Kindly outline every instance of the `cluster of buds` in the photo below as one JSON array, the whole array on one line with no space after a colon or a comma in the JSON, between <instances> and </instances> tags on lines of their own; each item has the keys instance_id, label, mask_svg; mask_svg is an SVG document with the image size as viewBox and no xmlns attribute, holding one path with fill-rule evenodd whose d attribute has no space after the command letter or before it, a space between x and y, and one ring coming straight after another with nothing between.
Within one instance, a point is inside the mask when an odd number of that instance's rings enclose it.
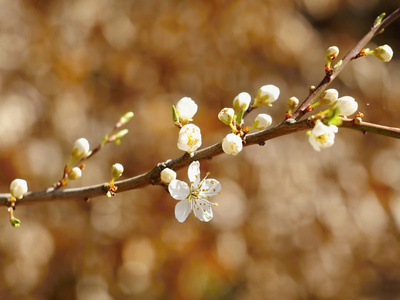
<instances>
[{"instance_id":1,"label":"cluster of buds","mask_svg":"<svg viewBox=\"0 0 400 300\"><path fill-rule=\"evenodd\" d=\"M222 140L222 148L225 153L233 155L237 155L242 150L245 136L250 130L255 129L262 130L268 128L272 123L272 119L270 115L263 113L257 115L252 124L252 126L244 126L244 116L250 111L263 105L270 106L278 99L280 92L279 88L273 85L265 85L260 88L251 106L251 96L246 92L242 92L235 97L233 101L233 108L225 108L220 111L218 115L219 120L231 128L231 132Z\"/></svg>"},{"instance_id":2,"label":"cluster of buds","mask_svg":"<svg viewBox=\"0 0 400 300\"><path fill-rule=\"evenodd\" d=\"M172 105L172 115L174 123L180 129L177 146L179 149L188 153L192 156L196 150L200 147L202 143L202 139L201 132L199 127L188 122L194 121L192 120L197 111L198 107L196 103L190 97L184 97L179 100L176 106Z\"/></svg>"},{"instance_id":3,"label":"cluster of buds","mask_svg":"<svg viewBox=\"0 0 400 300\"><path fill-rule=\"evenodd\" d=\"M343 96L339 98L339 92L335 89L329 89L324 91L318 101L312 105L314 106L321 105L329 105L328 109L320 112L313 117L314 121L316 119L315 125L312 131L308 131L307 134L309 138L309 142L316 151L320 151L322 149L330 147L334 144L335 133L337 133L338 129L336 125L340 125L342 122L341 118L346 118L356 112L358 108L358 104L352 96Z\"/></svg>"}]
</instances>

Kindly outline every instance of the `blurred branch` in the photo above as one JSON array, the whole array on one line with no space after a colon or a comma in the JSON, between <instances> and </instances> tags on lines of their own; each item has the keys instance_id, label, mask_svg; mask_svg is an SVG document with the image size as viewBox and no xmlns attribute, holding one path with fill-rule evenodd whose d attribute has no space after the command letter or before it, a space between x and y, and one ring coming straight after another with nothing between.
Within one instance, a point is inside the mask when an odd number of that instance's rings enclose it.
<instances>
[{"instance_id":1,"label":"blurred branch","mask_svg":"<svg viewBox=\"0 0 400 300\"><path fill-rule=\"evenodd\" d=\"M363 133L367 133L368 132L391 137L400 139L400 128L390 127L371 123L365 122L356 123L352 120L348 119L344 119L342 124L341 127L346 128L362 131Z\"/></svg>"},{"instance_id":2,"label":"blurred branch","mask_svg":"<svg viewBox=\"0 0 400 300\"><path fill-rule=\"evenodd\" d=\"M307 109L310 104L314 102L320 95L338 75L346 66L351 60L357 57L360 52L366 45L370 41L376 36L384 31L384 29L400 16L400 7L391 13L388 17L384 18L382 22L373 26L369 32L346 54L342 60L342 62L338 68L332 72L326 72L325 76L316 88L308 96L298 108L291 116L293 119L298 120L309 111Z\"/></svg>"}]
</instances>

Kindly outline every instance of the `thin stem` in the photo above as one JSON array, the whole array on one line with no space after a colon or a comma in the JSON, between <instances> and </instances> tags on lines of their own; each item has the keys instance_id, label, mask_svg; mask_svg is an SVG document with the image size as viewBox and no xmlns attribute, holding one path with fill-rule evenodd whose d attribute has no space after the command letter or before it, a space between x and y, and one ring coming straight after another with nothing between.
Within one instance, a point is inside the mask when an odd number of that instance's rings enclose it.
<instances>
[{"instance_id":1,"label":"thin stem","mask_svg":"<svg viewBox=\"0 0 400 300\"><path fill-rule=\"evenodd\" d=\"M292 115L292 119L298 120L305 114L307 113L307 107L314 102L329 85L338 75L346 66L352 59L356 58L359 53L366 45L369 41L377 35L383 32L384 28L385 28L400 16L400 8L398 8L381 22L379 25L373 26L369 32L345 55L340 66L332 73L328 72L313 92L308 95L308 96L298 108Z\"/></svg>"}]
</instances>

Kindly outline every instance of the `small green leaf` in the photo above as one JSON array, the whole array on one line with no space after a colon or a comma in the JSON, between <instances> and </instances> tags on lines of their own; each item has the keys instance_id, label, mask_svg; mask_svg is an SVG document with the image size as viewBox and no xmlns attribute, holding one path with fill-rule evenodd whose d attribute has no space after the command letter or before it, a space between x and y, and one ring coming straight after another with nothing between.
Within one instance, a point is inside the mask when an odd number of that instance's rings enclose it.
<instances>
[{"instance_id":1,"label":"small green leaf","mask_svg":"<svg viewBox=\"0 0 400 300\"><path fill-rule=\"evenodd\" d=\"M238 114L237 116L236 114L236 124L240 125L242 123L243 117L245 110L243 109L242 108Z\"/></svg>"}]
</instances>

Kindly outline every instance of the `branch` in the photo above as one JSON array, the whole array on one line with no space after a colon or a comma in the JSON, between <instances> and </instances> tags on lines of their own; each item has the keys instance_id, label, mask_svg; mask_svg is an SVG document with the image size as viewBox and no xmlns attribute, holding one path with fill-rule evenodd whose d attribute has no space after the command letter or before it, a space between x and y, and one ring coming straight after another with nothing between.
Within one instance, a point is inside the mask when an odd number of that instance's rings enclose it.
<instances>
[{"instance_id":1,"label":"branch","mask_svg":"<svg viewBox=\"0 0 400 300\"><path fill-rule=\"evenodd\" d=\"M175 159L160 163L148 172L131 178L115 182L114 185L118 188L117 193L144 187L151 184L155 185L159 184L160 172L166 167L176 170L180 169L188 165L193 161L207 159L211 159L215 156L224 153L222 149L221 142L198 151L191 157L187 154ZM72 188L61 190L50 188L46 190L38 192L29 192L21 199L17 201L19 205L42 202L49 202L55 200L88 200L95 197L101 196L105 196L108 190L107 187L108 183L98 185L80 188ZM246 135L246 146L257 144L263 145L268 140L296 132L305 130L311 128L307 120L293 123L286 121L272 128L258 132ZM9 198L11 194L0 194L0 206L6 206Z\"/></svg>"},{"instance_id":2,"label":"branch","mask_svg":"<svg viewBox=\"0 0 400 300\"><path fill-rule=\"evenodd\" d=\"M245 146L250 146L255 144L264 145L266 141L285 135L313 128L313 124L307 120L297 121L307 112L307 108L337 76L346 65L359 54L359 53L370 40L396 19L400 16L400 7L379 24L373 27L368 34L364 36L356 46L346 54L341 65L332 73L327 74L315 90L310 94L293 114L291 118L283 122L272 128L246 135L245 142ZM115 182L114 184L118 189L118 193L151 185L160 185L160 172L166 167L177 170L189 165L192 161L208 159L223 153L221 142L197 151L192 157L187 153L181 157L158 164L153 169L146 173L127 179ZM18 205L43 202L49 202L55 200L83 200L87 201L92 198L100 196L105 196L108 190L108 183L80 188L73 188L61 190L53 188L38 192L28 192L22 199L18 200ZM400 138L400 129L378 125L360 121L355 123L354 120L344 119L341 127L358 130L365 133L369 132L392 137ZM0 194L0 206L7 206L11 194Z\"/></svg>"},{"instance_id":3,"label":"branch","mask_svg":"<svg viewBox=\"0 0 400 300\"><path fill-rule=\"evenodd\" d=\"M308 96L292 115L291 118L298 120L304 115L308 112L307 107L317 99L321 94L338 75L352 59L356 58L360 51L365 48L366 44L373 38L377 35L383 32L384 29L400 16L400 8L398 8L381 22L377 25L372 27L370 31L345 55L340 66L332 73L327 72L325 76L318 86Z\"/></svg>"},{"instance_id":4,"label":"branch","mask_svg":"<svg viewBox=\"0 0 400 300\"><path fill-rule=\"evenodd\" d=\"M341 127L346 128L362 131L363 133L367 133L367 132L400 139L400 128L390 127L371 123L360 121L362 122L356 123L352 120L348 119L342 119L342 123Z\"/></svg>"}]
</instances>

